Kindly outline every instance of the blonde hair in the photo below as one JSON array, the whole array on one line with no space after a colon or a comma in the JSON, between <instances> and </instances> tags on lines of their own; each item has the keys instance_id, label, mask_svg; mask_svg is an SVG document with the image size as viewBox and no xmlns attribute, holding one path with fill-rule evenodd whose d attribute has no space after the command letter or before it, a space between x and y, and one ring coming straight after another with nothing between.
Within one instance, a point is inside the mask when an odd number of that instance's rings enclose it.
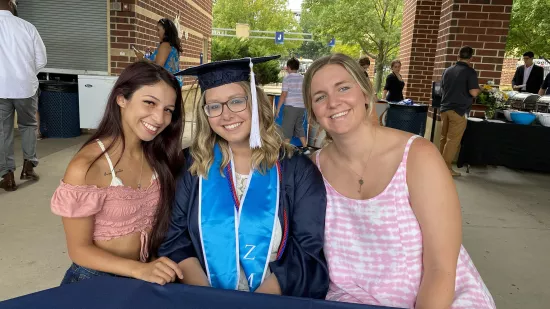
<instances>
[{"instance_id":1,"label":"blonde hair","mask_svg":"<svg viewBox=\"0 0 550 309\"><path fill-rule=\"evenodd\" d=\"M262 142L262 147L253 149L251 161L253 167L264 173L269 169L274 166L279 159L283 156L291 157L293 152L292 147L283 141L274 120L273 108L271 103L262 89L256 87L258 99L258 105L260 125L260 134ZM195 118L197 125L196 133L192 140L190 151L194 163L188 169L193 175L207 177L208 172L213 162L214 156L213 149L216 143L219 144L223 157L220 172L223 176L223 169L229 164L230 158L229 146L227 142L213 131L210 126L207 116L202 108L205 103L205 92L203 92L198 103L199 105L195 110ZM238 82L245 92L248 98L247 104L249 113L251 111L251 90L249 82Z\"/></svg>"},{"instance_id":2,"label":"blonde hair","mask_svg":"<svg viewBox=\"0 0 550 309\"><path fill-rule=\"evenodd\" d=\"M312 101L311 88L312 80L315 74L326 65L335 64L342 66L352 77L359 86L365 95L371 99L367 103L367 120L371 117L374 109L375 96L373 88L371 83L366 76L362 67L357 62L347 55L337 53L335 54L323 57L317 60L311 64L306 73L304 78L302 91L305 105L310 123L314 122L318 123L312 108L313 104ZM327 131L326 136L327 141L332 139Z\"/></svg>"}]
</instances>

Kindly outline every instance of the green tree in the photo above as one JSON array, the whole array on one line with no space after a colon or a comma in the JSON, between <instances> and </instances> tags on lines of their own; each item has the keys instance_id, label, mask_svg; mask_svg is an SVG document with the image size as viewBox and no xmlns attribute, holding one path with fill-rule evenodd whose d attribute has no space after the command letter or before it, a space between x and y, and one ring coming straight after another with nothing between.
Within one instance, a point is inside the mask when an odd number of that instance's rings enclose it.
<instances>
[{"instance_id":1,"label":"green tree","mask_svg":"<svg viewBox=\"0 0 550 309\"><path fill-rule=\"evenodd\" d=\"M334 53L340 53L345 54L353 58L359 58L361 54L362 49L361 48L358 44L345 44L337 43L334 47L332 51Z\"/></svg>"},{"instance_id":2,"label":"green tree","mask_svg":"<svg viewBox=\"0 0 550 309\"><path fill-rule=\"evenodd\" d=\"M292 12L288 9L286 0L215 0L213 6L213 28L229 28L234 29L237 23L249 24L251 30L294 32L301 32L301 28L294 16ZM268 54L278 54L287 55L289 49L296 49L300 47L301 41L291 41L285 40L284 44L280 45L275 44L274 34L272 39L250 39L253 44L265 47ZM285 38L297 37L295 35L285 35ZM254 34L252 35L265 36L265 34ZM214 37L215 40L219 38Z\"/></svg>"},{"instance_id":3,"label":"green tree","mask_svg":"<svg viewBox=\"0 0 550 309\"><path fill-rule=\"evenodd\" d=\"M363 53L375 59L376 63L375 90L379 90L381 86L384 66L397 56L400 40L403 0L305 0L302 5L302 18L307 26L318 36L327 40L333 37L347 45L359 45Z\"/></svg>"},{"instance_id":4,"label":"green tree","mask_svg":"<svg viewBox=\"0 0 550 309\"><path fill-rule=\"evenodd\" d=\"M222 39L213 40L212 45L212 60L217 61L243 58L248 57L257 57L264 56L269 54L265 47L259 46L255 44L249 39L229 38L224 38ZM279 78L280 66L278 61L270 61L268 62L254 65L254 70L256 77L256 83L262 85L279 82Z\"/></svg>"},{"instance_id":5,"label":"green tree","mask_svg":"<svg viewBox=\"0 0 550 309\"><path fill-rule=\"evenodd\" d=\"M314 60L329 54L331 53L331 47L329 47L327 43L320 42L316 41L304 41L302 45L297 49L291 51L292 54L297 57L302 57L308 59L312 59Z\"/></svg>"},{"instance_id":6,"label":"green tree","mask_svg":"<svg viewBox=\"0 0 550 309\"><path fill-rule=\"evenodd\" d=\"M332 48L328 45L328 41L316 40L312 41L304 41L300 47L296 49L290 51L292 55L297 57L301 57L314 60L319 58L330 54ZM300 25L304 33L311 33L309 25L306 23L309 21L302 18L300 20ZM307 38L311 38L309 35ZM316 38L319 39L319 37Z\"/></svg>"},{"instance_id":7,"label":"green tree","mask_svg":"<svg viewBox=\"0 0 550 309\"><path fill-rule=\"evenodd\" d=\"M520 56L527 51L532 51L538 56L550 57L550 0L514 0L511 17L509 34L507 39L506 54L513 56Z\"/></svg>"}]
</instances>

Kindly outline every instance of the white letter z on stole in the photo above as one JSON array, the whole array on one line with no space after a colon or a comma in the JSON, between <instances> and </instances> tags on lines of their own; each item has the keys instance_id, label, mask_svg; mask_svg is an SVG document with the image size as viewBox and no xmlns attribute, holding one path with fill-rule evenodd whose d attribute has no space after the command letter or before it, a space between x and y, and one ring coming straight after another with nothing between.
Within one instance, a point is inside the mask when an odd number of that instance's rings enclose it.
<instances>
[{"instance_id":1,"label":"white letter z on stole","mask_svg":"<svg viewBox=\"0 0 550 309\"><path fill-rule=\"evenodd\" d=\"M245 248L249 248L250 246L250 249L245 255L243 258L246 260L255 260L255 256L251 257L249 257L249 256L256 247L255 245L245 245Z\"/></svg>"}]
</instances>

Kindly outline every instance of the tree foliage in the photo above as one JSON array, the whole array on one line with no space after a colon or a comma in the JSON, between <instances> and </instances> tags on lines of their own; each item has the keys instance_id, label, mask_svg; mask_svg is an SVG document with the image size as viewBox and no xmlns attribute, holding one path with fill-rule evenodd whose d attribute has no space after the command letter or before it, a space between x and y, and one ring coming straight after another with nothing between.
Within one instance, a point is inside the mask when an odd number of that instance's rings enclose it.
<instances>
[{"instance_id":1,"label":"tree foliage","mask_svg":"<svg viewBox=\"0 0 550 309\"><path fill-rule=\"evenodd\" d=\"M507 41L506 51L508 55L515 56L520 56L527 51L533 51L538 56L550 57L550 0L514 0L510 25L510 30Z\"/></svg>"},{"instance_id":2,"label":"tree foliage","mask_svg":"<svg viewBox=\"0 0 550 309\"><path fill-rule=\"evenodd\" d=\"M250 39L226 38L217 38L212 41L212 60L217 61L243 58L248 57L257 57L269 55L269 51L264 47L256 45ZM254 65L254 71L256 75L256 83L260 85L279 82L280 64L276 61L270 61L268 62Z\"/></svg>"},{"instance_id":3,"label":"tree foliage","mask_svg":"<svg viewBox=\"0 0 550 309\"><path fill-rule=\"evenodd\" d=\"M400 40L403 0L304 0L302 7L302 15L303 23L317 35L325 40L329 40L332 36L346 45L359 45L363 53L375 59L377 71L375 79L375 86L376 90L380 89L382 78L383 67L397 56Z\"/></svg>"},{"instance_id":4,"label":"tree foliage","mask_svg":"<svg viewBox=\"0 0 550 309\"><path fill-rule=\"evenodd\" d=\"M302 57L308 59L312 59L314 60L329 54L331 53L331 47L329 47L327 43L316 41L304 41L300 48L291 51L292 54L297 57Z\"/></svg>"},{"instance_id":5,"label":"tree foliage","mask_svg":"<svg viewBox=\"0 0 550 309\"><path fill-rule=\"evenodd\" d=\"M213 4L213 28L226 28L235 29L237 23L249 24L250 30L294 32L301 32L301 28L294 16L292 12L288 9L286 0L216 0ZM274 34L272 39L250 39L253 44L266 48L267 54L278 54L287 55L289 49L296 49L300 47L303 42L285 40L284 45L279 45L275 44ZM293 36L285 34L285 38L289 38ZM255 34L253 35L265 36L265 34Z\"/></svg>"},{"instance_id":6,"label":"tree foliage","mask_svg":"<svg viewBox=\"0 0 550 309\"><path fill-rule=\"evenodd\" d=\"M351 57L356 59L360 58L361 52L362 51L361 47L357 44L345 44L337 43L334 47L332 51L334 53L340 53L345 54Z\"/></svg>"}]
</instances>

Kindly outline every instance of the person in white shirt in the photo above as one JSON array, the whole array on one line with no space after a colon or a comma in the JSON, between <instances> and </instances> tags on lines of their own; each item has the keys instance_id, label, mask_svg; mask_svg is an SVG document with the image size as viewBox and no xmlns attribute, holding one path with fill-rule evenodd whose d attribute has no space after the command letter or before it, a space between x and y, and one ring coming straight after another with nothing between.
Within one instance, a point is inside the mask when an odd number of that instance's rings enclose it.
<instances>
[{"instance_id":1,"label":"person in white shirt","mask_svg":"<svg viewBox=\"0 0 550 309\"><path fill-rule=\"evenodd\" d=\"M543 82L544 76L544 68L535 64L534 63L534 53L529 51L523 54L523 59L525 64L517 68L512 81L512 85L514 90L521 92L525 92L532 93L536 94L539 90Z\"/></svg>"},{"instance_id":2,"label":"person in white shirt","mask_svg":"<svg viewBox=\"0 0 550 309\"><path fill-rule=\"evenodd\" d=\"M17 111L18 125L21 134L24 162L20 178L24 180L38 180L39 176L35 173L34 168L39 162L36 155L37 127L38 89L39 85L37 75L41 69L45 67L47 62L46 49L38 32L32 24L15 16L16 12L16 0L0 0L0 178L0 188L10 192L17 189L14 174L15 169L14 152L14 112Z\"/></svg>"}]
</instances>

